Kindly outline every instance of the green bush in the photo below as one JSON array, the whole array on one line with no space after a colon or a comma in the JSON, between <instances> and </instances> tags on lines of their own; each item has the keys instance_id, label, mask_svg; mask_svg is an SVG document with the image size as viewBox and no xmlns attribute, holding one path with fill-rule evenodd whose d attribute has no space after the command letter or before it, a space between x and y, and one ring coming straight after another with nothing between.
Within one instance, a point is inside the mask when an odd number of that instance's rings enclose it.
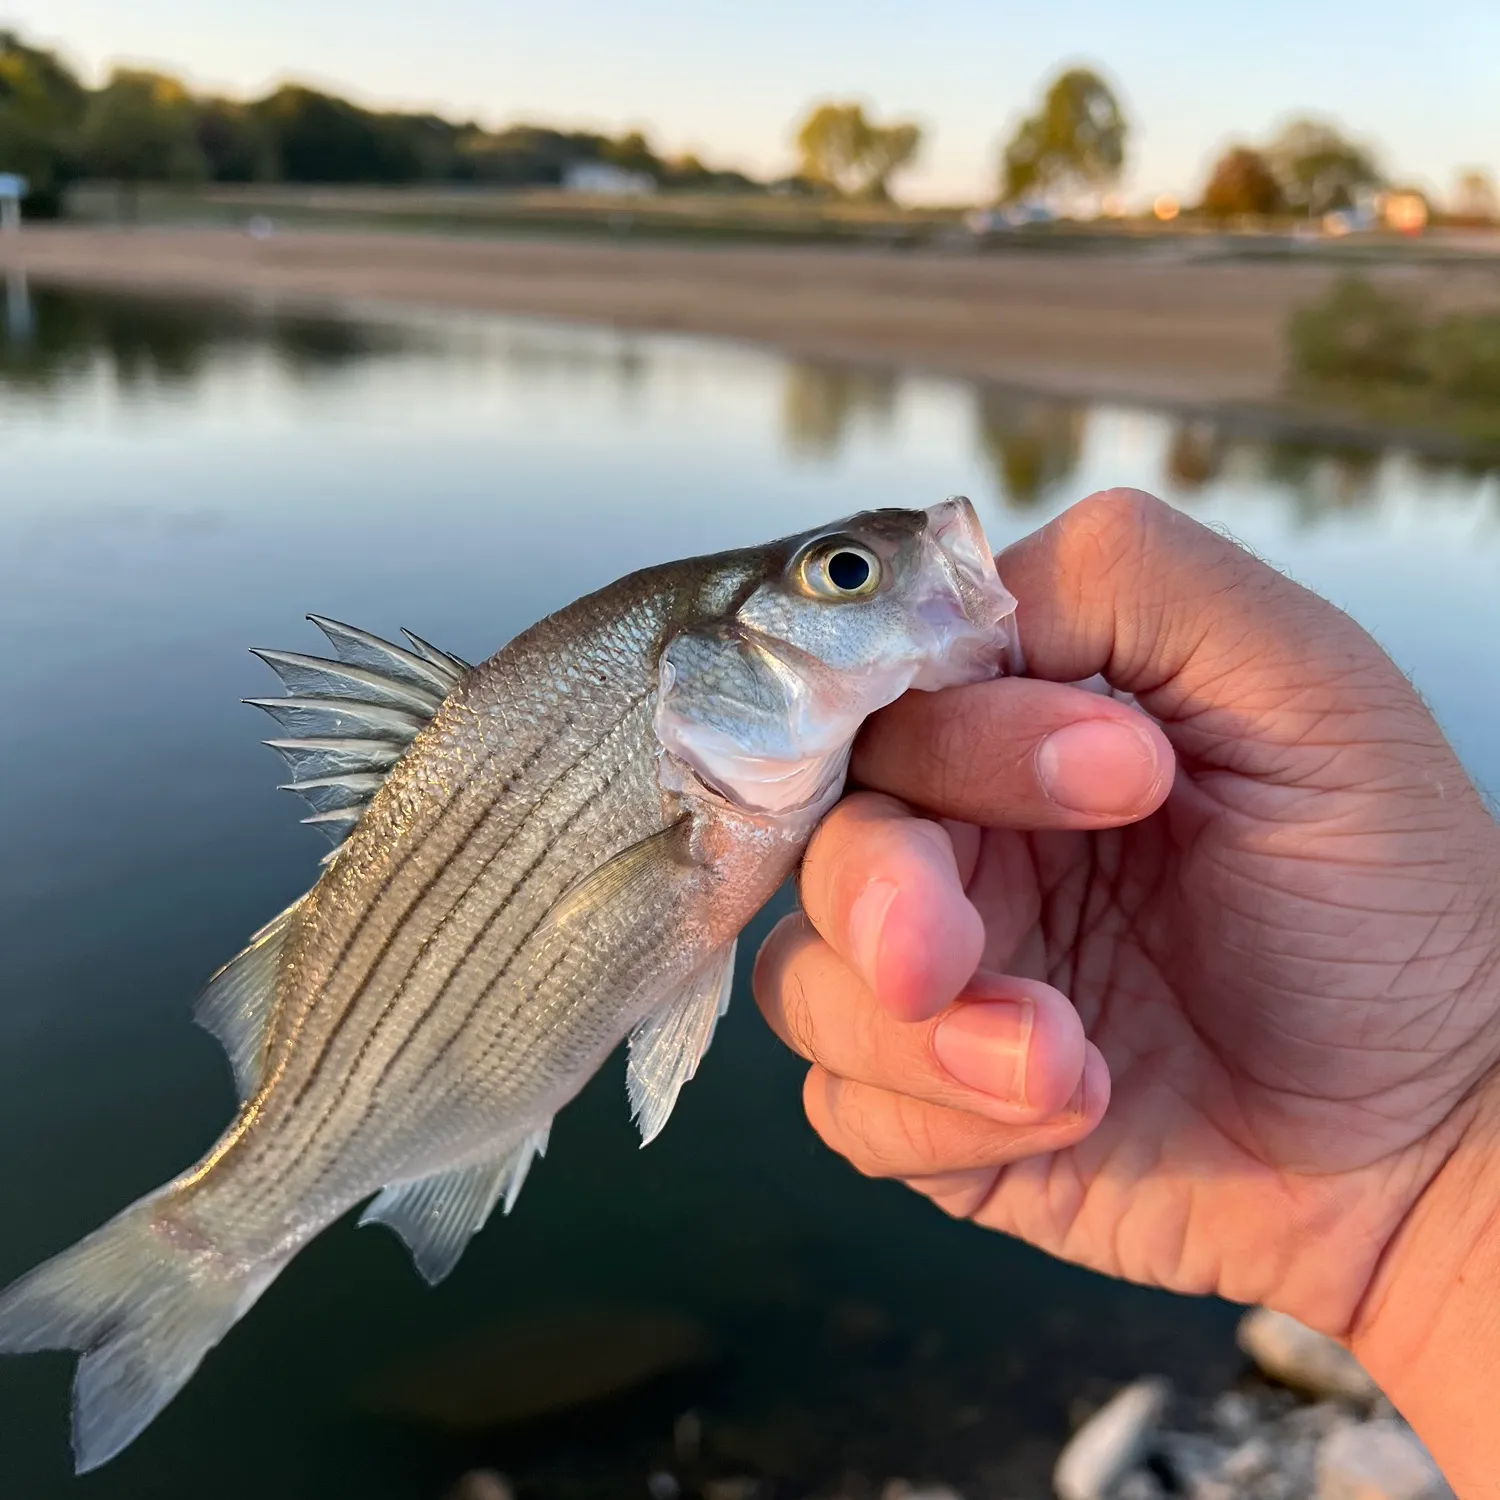
<instances>
[{"instance_id":1,"label":"green bush","mask_svg":"<svg viewBox=\"0 0 1500 1500\"><path fill-rule=\"evenodd\" d=\"M1294 374L1314 379L1390 383L1420 383L1426 376L1421 357L1423 321L1420 309L1408 299L1384 293L1360 277L1344 277L1325 301L1294 313L1289 328L1290 355Z\"/></svg>"},{"instance_id":2,"label":"green bush","mask_svg":"<svg viewBox=\"0 0 1500 1500\"><path fill-rule=\"evenodd\" d=\"M1421 350L1422 364L1433 387L1445 396L1456 400L1500 402L1500 312L1449 314L1427 329Z\"/></svg>"},{"instance_id":3,"label":"green bush","mask_svg":"<svg viewBox=\"0 0 1500 1500\"><path fill-rule=\"evenodd\" d=\"M1500 444L1500 310L1461 311L1430 317L1413 300L1383 291L1356 276L1342 280L1323 301L1293 315L1286 330L1291 390L1302 398L1353 409L1376 423L1433 429L1489 448Z\"/></svg>"}]
</instances>

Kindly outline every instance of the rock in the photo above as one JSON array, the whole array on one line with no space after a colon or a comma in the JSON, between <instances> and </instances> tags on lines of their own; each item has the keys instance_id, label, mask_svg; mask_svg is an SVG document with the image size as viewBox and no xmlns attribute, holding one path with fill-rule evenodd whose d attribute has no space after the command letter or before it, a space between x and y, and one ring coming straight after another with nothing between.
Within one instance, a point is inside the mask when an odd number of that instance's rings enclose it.
<instances>
[{"instance_id":1,"label":"rock","mask_svg":"<svg viewBox=\"0 0 1500 1500\"><path fill-rule=\"evenodd\" d=\"M1379 1396L1379 1388L1348 1351L1330 1338L1283 1314L1262 1307L1250 1311L1240 1322L1237 1335L1240 1346L1267 1376L1317 1396L1336 1397L1370 1404Z\"/></svg>"},{"instance_id":2,"label":"rock","mask_svg":"<svg viewBox=\"0 0 1500 1500\"><path fill-rule=\"evenodd\" d=\"M1269 1439L1261 1434L1249 1438L1222 1460L1218 1468L1218 1477L1236 1484L1243 1484L1259 1477L1272 1469L1276 1462L1276 1454Z\"/></svg>"},{"instance_id":3,"label":"rock","mask_svg":"<svg viewBox=\"0 0 1500 1500\"><path fill-rule=\"evenodd\" d=\"M1318 1451L1316 1500L1453 1500L1453 1493L1419 1439L1404 1423L1383 1419L1340 1426L1326 1436Z\"/></svg>"},{"instance_id":4,"label":"rock","mask_svg":"<svg viewBox=\"0 0 1500 1500\"><path fill-rule=\"evenodd\" d=\"M1112 1488L1142 1461L1168 1404L1172 1388L1165 1380L1153 1378L1138 1381L1120 1391L1079 1428L1058 1458L1053 1475L1054 1488L1060 1500L1104 1500Z\"/></svg>"},{"instance_id":5,"label":"rock","mask_svg":"<svg viewBox=\"0 0 1500 1500\"><path fill-rule=\"evenodd\" d=\"M1288 1473L1277 1470L1263 1476L1252 1485L1242 1492L1246 1500L1298 1500L1307 1494Z\"/></svg>"},{"instance_id":6,"label":"rock","mask_svg":"<svg viewBox=\"0 0 1500 1500\"><path fill-rule=\"evenodd\" d=\"M1118 1483L1113 1492L1113 1500L1166 1500L1166 1492L1157 1477L1148 1470L1140 1469L1128 1475Z\"/></svg>"},{"instance_id":7,"label":"rock","mask_svg":"<svg viewBox=\"0 0 1500 1500\"><path fill-rule=\"evenodd\" d=\"M1357 1423L1362 1419L1355 1415L1348 1406L1325 1400L1311 1405L1298 1406L1288 1413L1281 1424L1288 1436L1295 1440L1318 1442L1334 1431Z\"/></svg>"},{"instance_id":8,"label":"rock","mask_svg":"<svg viewBox=\"0 0 1500 1500\"><path fill-rule=\"evenodd\" d=\"M1183 1492L1192 1500L1239 1500L1243 1493L1240 1488L1227 1480L1211 1476L1195 1479Z\"/></svg>"},{"instance_id":9,"label":"rock","mask_svg":"<svg viewBox=\"0 0 1500 1500\"><path fill-rule=\"evenodd\" d=\"M1177 1492L1198 1498L1202 1490L1202 1500L1220 1500L1211 1487L1218 1477L1223 1459L1227 1456L1226 1448L1209 1435L1196 1433L1163 1432L1154 1444Z\"/></svg>"},{"instance_id":10,"label":"rock","mask_svg":"<svg viewBox=\"0 0 1500 1500\"><path fill-rule=\"evenodd\" d=\"M909 1481L898 1477L888 1481L882 1488L879 1500L963 1500L956 1491L943 1485L914 1485Z\"/></svg>"},{"instance_id":11,"label":"rock","mask_svg":"<svg viewBox=\"0 0 1500 1500\"><path fill-rule=\"evenodd\" d=\"M473 1470L463 1475L449 1493L448 1500L515 1500L514 1490L507 1480L495 1470Z\"/></svg>"},{"instance_id":12,"label":"rock","mask_svg":"<svg viewBox=\"0 0 1500 1500\"><path fill-rule=\"evenodd\" d=\"M1213 1422L1226 1437L1241 1438L1249 1435L1257 1425L1258 1414L1255 1402L1243 1392L1231 1391L1222 1394L1215 1401L1212 1413Z\"/></svg>"}]
</instances>

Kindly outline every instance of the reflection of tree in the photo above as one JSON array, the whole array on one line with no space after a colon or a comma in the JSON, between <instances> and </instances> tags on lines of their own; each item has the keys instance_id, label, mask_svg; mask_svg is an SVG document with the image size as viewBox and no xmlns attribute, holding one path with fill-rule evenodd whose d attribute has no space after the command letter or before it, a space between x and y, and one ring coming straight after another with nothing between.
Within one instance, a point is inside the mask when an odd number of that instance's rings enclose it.
<instances>
[{"instance_id":1,"label":"reflection of tree","mask_svg":"<svg viewBox=\"0 0 1500 1500\"><path fill-rule=\"evenodd\" d=\"M624 391L639 387L648 372L647 357L634 342L598 342L524 333L506 339L498 351L508 370L536 379L555 378L571 381L602 375Z\"/></svg>"},{"instance_id":2,"label":"reflection of tree","mask_svg":"<svg viewBox=\"0 0 1500 1500\"><path fill-rule=\"evenodd\" d=\"M1269 440L1263 447L1266 478L1295 494L1300 512L1307 521L1330 511L1360 511L1372 508L1375 497L1374 480L1384 456L1379 449L1301 437L1286 437Z\"/></svg>"},{"instance_id":3,"label":"reflection of tree","mask_svg":"<svg viewBox=\"0 0 1500 1500\"><path fill-rule=\"evenodd\" d=\"M978 443L1004 501L1013 507L1031 507L1041 503L1071 476L1079 461L1087 425L1087 413L1084 407L1061 401L980 390L976 410Z\"/></svg>"},{"instance_id":4,"label":"reflection of tree","mask_svg":"<svg viewBox=\"0 0 1500 1500\"><path fill-rule=\"evenodd\" d=\"M1220 433L1213 423L1200 420L1189 420L1175 425L1164 462L1165 475L1170 487L1180 495L1195 493L1220 476L1223 467L1226 449Z\"/></svg>"},{"instance_id":5,"label":"reflection of tree","mask_svg":"<svg viewBox=\"0 0 1500 1500\"><path fill-rule=\"evenodd\" d=\"M151 384L180 387L197 379L212 356L257 348L271 350L296 374L309 374L406 347L415 337L407 330L303 313L266 313L228 303L193 303L42 288L33 292L31 316L25 335L0 323L0 386L46 390L58 387L102 359L124 389Z\"/></svg>"},{"instance_id":6,"label":"reflection of tree","mask_svg":"<svg viewBox=\"0 0 1500 1500\"><path fill-rule=\"evenodd\" d=\"M801 456L829 459L838 452L852 424L859 418L871 418L878 427L889 426L894 409L897 379L888 372L833 364L793 361L788 364L783 394L783 434L788 449Z\"/></svg>"}]
</instances>

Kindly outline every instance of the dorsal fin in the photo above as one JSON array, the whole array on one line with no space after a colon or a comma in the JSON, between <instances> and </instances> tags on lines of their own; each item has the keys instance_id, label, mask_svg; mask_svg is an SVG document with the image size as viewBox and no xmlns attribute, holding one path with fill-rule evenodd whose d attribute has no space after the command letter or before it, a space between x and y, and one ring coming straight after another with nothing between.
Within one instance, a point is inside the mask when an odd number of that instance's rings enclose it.
<instances>
[{"instance_id":1,"label":"dorsal fin","mask_svg":"<svg viewBox=\"0 0 1500 1500\"><path fill-rule=\"evenodd\" d=\"M287 690L286 697L244 700L274 716L286 734L265 742L287 761L294 779L283 788L301 794L314 810L304 822L322 829L337 846L348 835L389 771L468 669L467 664L408 633L411 651L339 622L309 615L334 648L336 660L271 650L254 651L276 673Z\"/></svg>"},{"instance_id":2,"label":"dorsal fin","mask_svg":"<svg viewBox=\"0 0 1500 1500\"><path fill-rule=\"evenodd\" d=\"M265 1034L273 1008L277 977L286 934L305 895L253 935L246 947L212 977L194 1008L194 1020L221 1041L232 1065L240 1101L247 1099L257 1087Z\"/></svg>"}]
</instances>

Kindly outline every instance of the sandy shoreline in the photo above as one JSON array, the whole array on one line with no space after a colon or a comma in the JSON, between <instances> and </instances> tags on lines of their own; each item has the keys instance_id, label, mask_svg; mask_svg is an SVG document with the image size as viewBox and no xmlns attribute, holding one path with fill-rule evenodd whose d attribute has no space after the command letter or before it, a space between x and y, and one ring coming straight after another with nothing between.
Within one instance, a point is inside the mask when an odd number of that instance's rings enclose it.
<instances>
[{"instance_id":1,"label":"sandy shoreline","mask_svg":"<svg viewBox=\"0 0 1500 1500\"><path fill-rule=\"evenodd\" d=\"M403 233L283 231L260 242L232 229L106 229L40 226L0 239L0 264L43 281L174 293L271 295L538 316L624 328L700 334L768 344L807 357L889 365L1066 395L1205 408L1260 405L1276 400L1282 384L1282 331L1289 312L1323 294L1335 273L1325 265L1184 260L1131 254L1032 251L985 255L504 239L466 239ZM1408 267L1398 272L1402 286L1438 305L1493 304L1500 296L1500 278L1492 268Z\"/></svg>"}]
</instances>

